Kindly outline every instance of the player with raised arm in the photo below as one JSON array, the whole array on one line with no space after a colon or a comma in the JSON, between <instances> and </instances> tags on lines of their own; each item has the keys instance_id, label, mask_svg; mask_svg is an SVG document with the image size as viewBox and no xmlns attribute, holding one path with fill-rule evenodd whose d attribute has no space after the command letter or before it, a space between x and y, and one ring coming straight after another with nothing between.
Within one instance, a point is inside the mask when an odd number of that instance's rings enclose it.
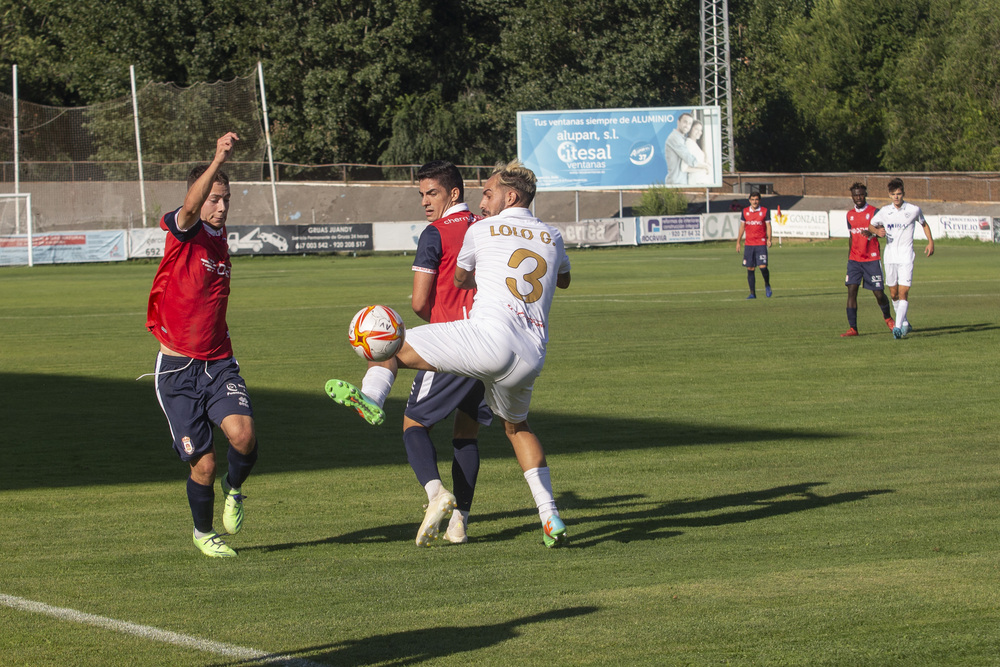
<instances>
[{"instance_id":1,"label":"player with raised arm","mask_svg":"<svg viewBox=\"0 0 1000 667\"><path fill-rule=\"evenodd\" d=\"M187 195L181 208L164 214L160 224L167 233L163 258L155 275L148 302L147 327L160 343L154 375L156 396L168 421L175 451L190 466L187 493L194 524L193 543L208 557L231 557L237 555L213 528L216 463L212 424L218 425L228 440L228 472L220 482L224 494L223 525L229 534L239 533L244 517L242 487L257 459L258 451L251 402L232 349L226 318L231 272L226 229L230 198L229 179L220 167L231 155L238 135L230 132L218 139L214 158L208 166L195 167L189 175Z\"/></svg>"},{"instance_id":2,"label":"player with raised arm","mask_svg":"<svg viewBox=\"0 0 1000 667\"><path fill-rule=\"evenodd\" d=\"M881 310L885 321L890 330L896 325L890 315L890 303L884 293L879 241L869 228L871 221L878 210L866 202L867 188L863 183L855 182L850 189L854 207L846 216L849 233L849 254L845 284L848 290L847 313L849 328L841 337L853 337L859 335L857 325L857 298L860 286L872 291Z\"/></svg>"},{"instance_id":3,"label":"player with raised arm","mask_svg":"<svg viewBox=\"0 0 1000 667\"><path fill-rule=\"evenodd\" d=\"M424 325L408 330L405 342L392 360L370 364L360 390L342 380L329 380L325 390L337 402L358 410L370 423L379 423L384 415L382 408L400 367L451 373L481 379L485 384L487 401L494 414L500 417L536 504L543 527L543 543L548 547L559 547L566 541L566 528L556 508L544 449L527 422L532 387L544 364L548 337L548 317L555 288L569 288L570 264L560 232L536 219L527 208L535 195L535 174L517 160L498 166L484 185L481 209L485 217L467 230L453 279L456 286L468 289L475 287L479 290L469 319Z\"/></svg>"},{"instance_id":4,"label":"player with raised arm","mask_svg":"<svg viewBox=\"0 0 1000 667\"><path fill-rule=\"evenodd\" d=\"M934 243L929 226L920 208L904 200L904 188L902 179L894 178L888 182L888 191L892 203L882 207L873 218L870 229L873 234L886 239L883 257L885 268L885 281L889 289L895 313L895 326L892 331L894 339L899 339L909 334L912 329L907 318L908 310L908 294L911 287L915 256L913 242L916 225L919 221L928 242L924 252L927 257L934 255Z\"/></svg>"},{"instance_id":5,"label":"player with raised arm","mask_svg":"<svg viewBox=\"0 0 1000 667\"><path fill-rule=\"evenodd\" d=\"M403 438L408 460L428 499L427 509L416 538L416 546L427 546L438 534L440 521L454 509L444 537L449 543L467 543L467 525L480 464L478 434L480 424L490 425L492 414L485 402L483 382L474 378L422 370L415 375L403 418ZM479 219L464 202L464 184L458 168L450 162L438 160L423 165L417 173L421 204L430 223L420 235L413 265L412 309L420 318L432 323L467 319L473 305L476 290L461 290L453 284L456 262L467 229ZM453 494L444 487L438 470L436 449L430 435L433 426L453 413L455 417L452 434L453 455L452 470Z\"/></svg>"},{"instance_id":6,"label":"player with raised arm","mask_svg":"<svg viewBox=\"0 0 1000 667\"><path fill-rule=\"evenodd\" d=\"M737 241L737 252L739 253L742 239L746 233L746 242L743 252L743 264L747 270L747 279L750 293L747 299L756 299L755 286L755 268L759 267L765 283L765 292L767 297L772 297L772 291L769 280L768 259L768 250L772 243L772 233L770 211L765 207L760 206L760 193L753 190L749 196L749 206L742 209Z\"/></svg>"}]
</instances>

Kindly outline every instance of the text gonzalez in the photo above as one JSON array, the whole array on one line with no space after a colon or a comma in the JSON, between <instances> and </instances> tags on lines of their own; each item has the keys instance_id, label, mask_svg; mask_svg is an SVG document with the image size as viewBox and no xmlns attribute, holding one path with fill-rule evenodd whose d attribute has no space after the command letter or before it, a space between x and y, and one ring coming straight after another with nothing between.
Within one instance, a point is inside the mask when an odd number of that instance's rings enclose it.
<instances>
[{"instance_id":1,"label":"text gonzalez","mask_svg":"<svg viewBox=\"0 0 1000 667\"><path fill-rule=\"evenodd\" d=\"M526 240L534 240L534 231L530 229L524 229L514 226L504 224L496 228L490 224L490 236L512 236L522 238ZM545 244L554 245L551 235L547 230L540 232L538 240Z\"/></svg>"}]
</instances>

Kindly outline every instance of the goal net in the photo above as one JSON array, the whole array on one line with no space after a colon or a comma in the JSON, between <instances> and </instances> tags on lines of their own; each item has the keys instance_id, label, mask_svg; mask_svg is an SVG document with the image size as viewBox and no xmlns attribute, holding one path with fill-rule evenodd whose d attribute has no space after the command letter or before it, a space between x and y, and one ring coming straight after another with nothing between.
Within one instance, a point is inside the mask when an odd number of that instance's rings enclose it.
<instances>
[{"instance_id":1,"label":"goal net","mask_svg":"<svg viewBox=\"0 0 1000 667\"><path fill-rule=\"evenodd\" d=\"M32 261L30 249L27 240L33 232L30 214L31 206L31 195L26 193L22 194L0 193L0 266L31 265Z\"/></svg>"},{"instance_id":2,"label":"goal net","mask_svg":"<svg viewBox=\"0 0 1000 667\"><path fill-rule=\"evenodd\" d=\"M18 105L18 173L21 192L33 193L35 232L88 229L118 229L156 225L163 213L178 206L184 198L186 176L193 166L210 162L218 137L231 130L241 138L234 158L224 167L232 181L261 181L265 172L266 141L263 128L261 106L254 73L226 82L197 84L183 88L170 83L148 83L137 91L134 114L131 95L97 105L69 108L53 107L20 101ZM13 97L0 93L0 192L14 191ZM138 116L142 161L140 170L135 128ZM141 203L145 195L145 217ZM127 71L124 86L128 86Z\"/></svg>"}]
</instances>

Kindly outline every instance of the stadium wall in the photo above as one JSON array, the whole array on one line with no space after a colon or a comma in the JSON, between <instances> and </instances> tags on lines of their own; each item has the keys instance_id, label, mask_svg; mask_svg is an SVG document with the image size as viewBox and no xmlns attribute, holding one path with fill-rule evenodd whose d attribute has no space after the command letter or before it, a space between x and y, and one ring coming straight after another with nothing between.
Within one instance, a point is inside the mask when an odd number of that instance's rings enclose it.
<instances>
[{"instance_id":1,"label":"stadium wall","mask_svg":"<svg viewBox=\"0 0 1000 667\"><path fill-rule=\"evenodd\" d=\"M280 225L275 225L270 183L232 182L233 202L228 229L232 254L302 254L332 252L412 252L426 221L395 218L419 212L416 187L352 184L281 184L278 189ZM162 256L164 234L156 224L162 213L175 207L186 193L183 182L158 182L149 185L147 226L94 212L113 210L124 195L120 183L31 183L34 230L33 254L35 263L65 263L109 261ZM541 193L535 201L535 212L542 220L561 229L568 247L735 240L739 226L739 212L727 211L680 216L617 217L619 204L627 210L637 193L595 192ZM846 238L845 210L775 210L772 228L776 240ZM1000 219L987 215L926 215L934 238L969 237L996 241L1000 235ZM0 229L0 266L27 264L27 242L24 236ZM479 187L469 187L465 198L474 204L479 199Z\"/></svg>"},{"instance_id":2,"label":"stadium wall","mask_svg":"<svg viewBox=\"0 0 1000 667\"><path fill-rule=\"evenodd\" d=\"M427 223L423 221L368 223L299 225L227 225L231 255L252 255L309 254L342 252L414 252L420 235ZM568 247L617 246L735 240L739 225L739 213L727 213L661 217L609 218L553 223L562 232ZM162 257L166 232L157 228L134 228L130 230L98 230L34 234L33 250L35 264L122 261L128 259ZM783 239L809 239L846 238L846 225L839 225L845 211L796 211L783 214L784 221L771 224L778 243ZM972 216L926 216L934 238L971 237L986 241L1000 241L1000 219ZM27 242L24 234L0 236L0 266L27 265Z\"/></svg>"}]
</instances>

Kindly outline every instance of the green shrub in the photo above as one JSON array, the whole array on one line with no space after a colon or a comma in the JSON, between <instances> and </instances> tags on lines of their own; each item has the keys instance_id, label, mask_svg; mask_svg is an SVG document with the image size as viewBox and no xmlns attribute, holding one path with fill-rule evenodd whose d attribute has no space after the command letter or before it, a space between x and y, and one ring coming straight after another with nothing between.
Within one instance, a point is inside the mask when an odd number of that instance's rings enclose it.
<instances>
[{"instance_id":1,"label":"green shrub","mask_svg":"<svg viewBox=\"0 0 1000 667\"><path fill-rule=\"evenodd\" d=\"M632 209L639 216L681 215L687 213L688 201L685 195L677 189L660 186L652 186L643 192L639 204Z\"/></svg>"}]
</instances>

